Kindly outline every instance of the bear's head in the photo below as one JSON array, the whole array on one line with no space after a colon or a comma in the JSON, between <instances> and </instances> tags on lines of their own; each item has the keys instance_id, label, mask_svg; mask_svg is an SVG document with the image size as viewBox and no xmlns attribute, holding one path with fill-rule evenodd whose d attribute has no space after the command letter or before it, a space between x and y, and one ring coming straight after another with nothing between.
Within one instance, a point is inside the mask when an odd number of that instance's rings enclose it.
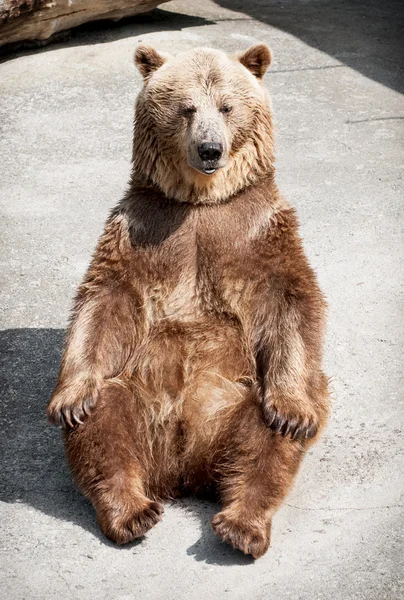
<instances>
[{"instance_id":1,"label":"bear's head","mask_svg":"<svg viewBox=\"0 0 404 600\"><path fill-rule=\"evenodd\" d=\"M220 51L204 48L199 48L179 54L174 57L160 54L153 48L143 45L138 46L135 53L135 63L144 79L144 86L138 97L136 107L133 152L134 175L144 177L159 187L166 196L181 201L196 203L216 203L225 201L239 191L273 172L273 135L269 95L262 83L262 79L271 61L271 52L265 44L259 44L236 56L229 56Z\"/></svg>"}]
</instances>

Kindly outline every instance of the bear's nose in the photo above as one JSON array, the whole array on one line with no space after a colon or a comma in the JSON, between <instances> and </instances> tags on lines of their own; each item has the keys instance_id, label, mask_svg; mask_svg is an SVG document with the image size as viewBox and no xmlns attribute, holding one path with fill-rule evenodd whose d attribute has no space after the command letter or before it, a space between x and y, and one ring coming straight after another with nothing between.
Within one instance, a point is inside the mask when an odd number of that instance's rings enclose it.
<instances>
[{"instance_id":1,"label":"bear's nose","mask_svg":"<svg viewBox=\"0 0 404 600\"><path fill-rule=\"evenodd\" d=\"M200 157L203 161L215 161L219 160L223 152L223 148L222 144L218 143L210 142L199 144L198 148L198 152Z\"/></svg>"}]
</instances>

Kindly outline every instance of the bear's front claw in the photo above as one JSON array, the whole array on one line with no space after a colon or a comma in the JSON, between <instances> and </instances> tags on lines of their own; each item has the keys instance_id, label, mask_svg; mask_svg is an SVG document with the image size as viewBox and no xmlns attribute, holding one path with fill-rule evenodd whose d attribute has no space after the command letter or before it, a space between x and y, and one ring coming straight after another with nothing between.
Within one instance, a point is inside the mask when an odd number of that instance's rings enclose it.
<instances>
[{"instance_id":1,"label":"bear's front claw","mask_svg":"<svg viewBox=\"0 0 404 600\"><path fill-rule=\"evenodd\" d=\"M284 437L290 436L292 440L303 439L311 439L317 434L318 426L314 418L303 417L299 416L285 415L281 414L272 404L264 407L264 415L267 426L275 432L280 434Z\"/></svg>"},{"instance_id":2,"label":"bear's front claw","mask_svg":"<svg viewBox=\"0 0 404 600\"><path fill-rule=\"evenodd\" d=\"M77 425L82 425L84 421L91 413L91 411L95 404L95 400L87 398L82 401L76 401L73 403L68 403L64 402L63 404L56 399L51 401L47 410L47 415L50 422L65 429L73 428Z\"/></svg>"}]
</instances>

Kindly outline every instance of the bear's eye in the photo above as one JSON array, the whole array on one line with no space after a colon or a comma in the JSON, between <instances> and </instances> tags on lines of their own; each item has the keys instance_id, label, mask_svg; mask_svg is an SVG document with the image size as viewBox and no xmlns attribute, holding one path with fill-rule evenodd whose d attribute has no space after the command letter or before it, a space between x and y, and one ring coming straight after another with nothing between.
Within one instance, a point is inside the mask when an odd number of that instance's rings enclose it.
<instances>
[{"instance_id":1,"label":"bear's eye","mask_svg":"<svg viewBox=\"0 0 404 600\"><path fill-rule=\"evenodd\" d=\"M196 114L196 108L193 106L184 106L186 107L181 107L181 114L185 116L192 116L195 112Z\"/></svg>"},{"instance_id":2,"label":"bear's eye","mask_svg":"<svg viewBox=\"0 0 404 600\"><path fill-rule=\"evenodd\" d=\"M220 108L220 112L226 114L228 114L232 112L232 107L228 105L224 105Z\"/></svg>"}]
</instances>

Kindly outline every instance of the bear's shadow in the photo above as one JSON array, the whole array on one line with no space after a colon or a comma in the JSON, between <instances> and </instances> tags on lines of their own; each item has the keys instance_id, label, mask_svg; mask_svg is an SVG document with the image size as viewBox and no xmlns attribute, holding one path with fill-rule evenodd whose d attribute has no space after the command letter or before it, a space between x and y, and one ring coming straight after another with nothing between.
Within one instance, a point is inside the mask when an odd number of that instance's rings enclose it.
<instances>
[{"instance_id":1,"label":"bear's shadow","mask_svg":"<svg viewBox=\"0 0 404 600\"><path fill-rule=\"evenodd\" d=\"M121 551L139 544L141 540L123 548L116 546L107 540L99 530L91 503L81 495L74 485L65 459L61 431L48 424L45 413L46 405L56 381L64 336L64 329L11 329L0 332L1 399L0 408L0 449L1 463L0 500L9 503L24 503L53 517L74 523L90 532L104 543ZM187 497L176 501L181 508L197 517L201 524L201 538L187 550L188 555L210 564L230 565L251 563L253 559L233 550L215 538L210 523L211 517L218 511L218 506L212 501Z\"/></svg>"}]
</instances>

